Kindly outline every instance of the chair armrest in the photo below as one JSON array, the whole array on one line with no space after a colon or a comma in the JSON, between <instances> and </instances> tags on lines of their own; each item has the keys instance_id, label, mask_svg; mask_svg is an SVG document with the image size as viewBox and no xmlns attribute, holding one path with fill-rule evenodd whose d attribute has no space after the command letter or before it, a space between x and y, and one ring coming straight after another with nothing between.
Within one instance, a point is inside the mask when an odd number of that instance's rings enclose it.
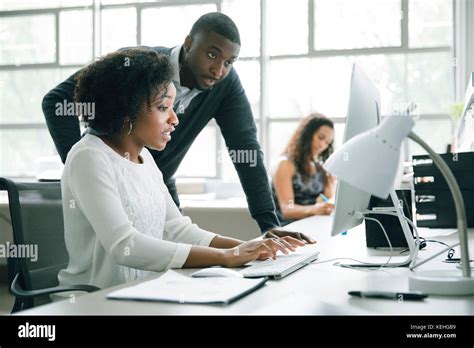
<instances>
[{"instance_id":1,"label":"chair armrest","mask_svg":"<svg viewBox=\"0 0 474 348\"><path fill-rule=\"evenodd\" d=\"M20 298L26 298L35 297L41 295L47 295L55 293L71 291L77 291L92 292L97 291L102 289L95 286L89 285L82 285L62 286L52 287L43 289L33 290L26 290L21 287L19 279L20 275L21 274L17 273L11 285L10 289L13 295Z\"/></svg>"}]
</instances>

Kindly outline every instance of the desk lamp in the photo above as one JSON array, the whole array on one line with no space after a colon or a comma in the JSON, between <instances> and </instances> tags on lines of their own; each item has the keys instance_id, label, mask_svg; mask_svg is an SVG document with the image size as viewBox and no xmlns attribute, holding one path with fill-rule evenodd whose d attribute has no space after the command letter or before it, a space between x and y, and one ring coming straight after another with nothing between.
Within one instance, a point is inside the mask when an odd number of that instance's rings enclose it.
<instances>
[{"instance_id":1,"label":"desk lamp","mask_svg":"<svg viewBox=\"0 0 474 348\"><path fill-rule=\"evenodd\" d=\"M347 142L326 161L324 168L340 180L380 198L387 198L393 188L403 140L407 137L417 143L427 152L442 174L446 181L452 194L456 210L458 231L461 249L461 262L462 270L442 271L428 271L416 272L410 275L409 282L410 289L436 295L474 295L474 280L471 276L467 234L467 223L465 209L460 189L450 169L443 159L430 148L424 141L411 131L414 125L413 119L408 116L391 116L385 118L377 127L353 137Z\"/></svg>"}]
</instances>

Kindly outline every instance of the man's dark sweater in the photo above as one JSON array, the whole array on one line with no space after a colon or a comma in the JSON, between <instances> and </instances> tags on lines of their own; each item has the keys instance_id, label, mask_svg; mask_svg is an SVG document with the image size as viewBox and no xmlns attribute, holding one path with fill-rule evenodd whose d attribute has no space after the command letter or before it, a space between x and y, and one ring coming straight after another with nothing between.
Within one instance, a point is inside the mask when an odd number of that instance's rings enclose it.
<instances>
[{"instance_id":1,"label":"man's dark sweater","mask_svg":"<svg viewBox=\"0 0 474 348\"><path fill-rule=\"evenodd\" d=\"M227 77L211 89L203 92L194 97L184 114L178 114L179 124L172 136L171 140L163 151L149 149L162 173L166 184L175 202L179 207L179 201L173 176L196 137L212 118L216 120L224 137L228 150L235 154L239 150L249 150L257 154L257 163L240 163L234 160L234 165L237 171L246 196L251 215L257 222L262 232L279 225L264 164L263 155L257 139L255 123L249 103L236 71L232 68ZM42 105L47 125L61 159L64 164L67 155L73 145L81 139L78 117L56 116L56 103L73 102L76 73L53 89L44 97ZM157 52L170 55L172 49L161 47L151 47Z\"/></svg>"}]
</instances>

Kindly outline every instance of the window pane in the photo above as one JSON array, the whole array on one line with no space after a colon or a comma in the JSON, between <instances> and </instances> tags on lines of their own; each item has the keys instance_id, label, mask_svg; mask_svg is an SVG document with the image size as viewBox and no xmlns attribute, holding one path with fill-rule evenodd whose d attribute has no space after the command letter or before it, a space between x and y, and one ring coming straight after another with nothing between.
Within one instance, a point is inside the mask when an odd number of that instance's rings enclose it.
<instances>
[{"instance_id":1,"label":"window pane","mask_svg":"<svg viewBox=\"0 0 474 348\"><path fill-rule=\"evenodd\" d=\"M238 27L241 39L241 46L240 57L259 56L260 52L260 1L250 0L225 0L222 4L222 12L229 15Z\"/></svg>"},{"instance_id":2,"label":"window pane","mask_svg":"<svg viewBox=\"0 0 474 348\"><path fill-rule=\"evenodd\" d=\"M199 5L153 8L144 9L142 13L142 33L141 44L151 46L160 46L171 47L182 44L185 38L189 33L195 21L202 15L208 12L215 12L217 9L215 4L207 4L205 5ZM179 24L176 22L179 18Z\"/></svg>"},{"instance_id":3,"label":"window pane","mask_svg":"<svg viewBox=\"0 0 474 348\"><path fill-rule=\"evenodd\" d=\"M136 8L118 8L116 9L105 9L101 11L101 53L106 54L114 51L120 48L132 46L137 46L136 37Z\"/></svg>"},{"instance_id":4,"label":"window pane","mask_svg":"<svg viewBox=\"0 0 474 348\"><path fill-rule=\"evenodd\" d=\"M216 144L216 128L213 126L207 126L200 133L187 153L176 174L176 176L184 177L215 176L216 174L216 155L217 151Z\"/></svg>"},{"instance_id":5,"label":"window pane","mask_svg":"<svg viewBox=\"0 0 474 348\"><path fill-rule=\"evenodd\" d=\"M44 118L41 107L42 99L47 92L60 82L61 82L73 73L76 69L39 69L29 70L0 71L0 123L44 123Z\"/></svg>"},{"instance_id":6,"label":"window pane","mask_svg":"<svg viewBox=\"0 0 474 348\"><path fill-rule=\"evenodd\" d=\"M415 126L413 132L419 136L425 141L438 153L445 153L448 144L452 143L452 125L451 120L447 118L448 119L436 119L416 120ZM409 147L410 155L415 155L426 154L426 151L424 150L417 144L412 141L409 141Z\"/></svg>"},{"instance_id":7,"label":"window pane","mask_svg":"<svg viewBox=\"0 0 474 348\"><path fill-rule=\"evenodd\" d=\"M351 61L345 57L332 57L330 58L315 58L310 61L306 59L272 60L270 64L269 81L269 108L271 117L303 117L312 112L319 112L324 114L328 117L346 117L352 65ZM290 76L287 71L292 71Z\"/></svg>"},{"instance_id":8,"label":"window pane","mask_svg":"<svg viewBox=\"0 0 474 348\"><path fill-rule=\"evenodd\" d=\"M425 53L411 54L407 55L407 101L413 100L417 103L421 114L438 113L449 113L450 106L454 101L454 77L452 59L452 53L447 52L445 53Z\"/></svg>"},{"instance_id":9,"label":"window pane","mask_svg":"<svg viewBox=\"0 0 474 348\"><path fill-rule=\"evenodd\" d=\"M35 176L38 168L38 158L45 156L51 156L56 154L56 152L53 141L47 129L13 130L0 130L0 146L2 150L0 160L0 176Z\"/></svg>"},{"instance_id":10,"label":"window pane","mask_svg":"<svg viewBox=\"0 0 474 348\"><path fill-rule=\"evenodd\" d=\"M405 55L393 54L391 55L375 55L352 57L348 58L360 65L369 78L376 86L380 93L382 107L381 111L383 115L390 114L396 110L404 109L403 105L407 105L406 72L406 62Z\"/></svg>"},{"instance_id":11,"label":"window pane","mask_svg":"<svg viewBox=\"0 0 474 348\"><path fill-rule=\"evenodd\" d=\"M425 0L409 0L409 47L416 47L452 46L453 26L453 2L449 0L433 0L428 2Z\"/></svg>"},{"instance_id":12,"label":"window pane","mask_svg":"<svg viewBox=\"0 0 474 348\"><path fill-rule=\"evenodd\" d=\"M239 182L239 178L236 170L228 152L224 139L219 130L219 135L221 138L221 147L220 152L218 152L217 156L218 163L220 163L222 167L222 180L226 182ZM257 123L257 139L260 139L260 129ZM262 149L263 145L259 142ZM263 159L266 160L266 155Z\"/></svg>"},{"instance_id":13,"label":"window pane","mask_svg":"<svg viewBox=\"0 0 474 348\"><path fill-rule=\"evenodd\" d=\"M259 113L260 91L260 65L258 61L237 61L235 64L236 71L238 72L241 82L251 105L254 117L258 117Z\"/></svg>"},{"instance_id":14,"label":"window pane","mask_svg":"<svg viewBox=\"0 0 474 348\"><path fill-rule=\"evenodd\" d=\"M446 52L438 53L421 53L402 55L382 55L360 56L355 59L361 66L380 91L382 104L382 114L387 114L405 109L410 102L415 102L418 106L417 112L421 114L440 114L447 113L454 99L453 94L453 70L451 53Z\"/></svg>"},{"instance_id":15,"label":"window pane","mask_svg":"<svg viewBox=\"0 0 474 348\"><path fill-rule=\"evenodd\" d=\"M0 64L14 64L16 65L38 63L51 63L55 62L56 43L55 36L55 19L54 15L39 15L35 16L2 17L0 23Z\"/></svg>"},{"instance_id":16,"label":"window pane","mask_svg":"<svg viewBox=\"0 0 474 348\"><path fill-rule=\"evenodd\" d=\"M314 13L314 47L319 50L365 48L393 46L401 46L401 7L400 0L315 0Z\"/></svg>"},{"instance_id":17,"label":"window pane","mask_svg":"<svg viewBox=\"0 0 474 348\"><path fill-rule=\"evenodd\" d=\"M2 0L0 3L0 10L23 10L27 9L50 8L78 6L85 6L92 5L92 0L40 0L42 1L34 0Z\"/></svg>"},{"instance_id":18,"label":"window pane","mask_svg":"<svg viewBox=\"0 0 474 348\"><path fill-rule=\"evenodd\" d=\"M350 83L352 65L346 57L333 57L332 58L312 59L310 81L311 105L311 111L323 113L328 117L345 117L347 113L348 99Z\"/></svg>"},{"instance_id":19,"label":"window pane","mask_svg":"<svg viewBox=\"0 0 474 348\"><path fill-rule=\"evenodd\" d=\"M86 63L92 59L93 36L92 31L92 11L88 10L83 11L62 11L60 14L60 64L75 64Z\"/></svg>"},{"instance_id":20,"label":"window pane","mask_svg":"<svg viewBox=\"0 0 474 348\"><path fill-rule=\"evenodd\" d=\"M239 182L238 174L230 157L224 140L220 134L221 138L221 148L217 158L222 167L222 172L223 181L230 182Z\"/></svg>"},{"instance_id":21,"label":"window pane","mask_svg":"<svg viewBox=\"0 0 474 348\"><path fill-rule=\"evenodd\" d=\"M310 59L297 59L271 60L269 67L268 87L269 95L269 112L271 117L301 117L309 113L311 109L311 89L313 85L308 76L310 72Z\"/></svg>"},{"instance_id":22,"label":"window pane","mask_svg":"<svg viewBox=\"0 0 474 348\"><path fill-rule=\"evenodd\" d=\"M304 116L293 122L272 122L269 124L268 141L268 152L266 155L268 158L269 167L268 169L269 175L272 175L278 160L282 153L285 149L291 136L297 128L299 123Z\"/></svg>"},{"instance_id":23,"label":"window pane","mask_svg":"<svg viewBox=\"0 0 474 348\"><path fill-rule=\"evenodd\" d=\"M268 21L268 26L267 30L268 36L268 52L270 55L291 54L299 54L308 52L308 0L294 0L290 1L278 0L267 1L267 13L266 17Z\"/></svg>"}]
</instances>

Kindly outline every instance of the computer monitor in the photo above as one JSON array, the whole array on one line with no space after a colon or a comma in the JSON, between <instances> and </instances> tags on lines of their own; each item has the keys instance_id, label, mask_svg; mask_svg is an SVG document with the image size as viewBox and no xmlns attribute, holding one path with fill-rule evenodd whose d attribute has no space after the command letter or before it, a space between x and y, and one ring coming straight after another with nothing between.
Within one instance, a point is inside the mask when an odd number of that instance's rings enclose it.
<instances>
[{"instance_id":1,"label":"computer monitor","mask_svg":"<svg viewBox=\"0 0 474 348\"><path fill-rule=\"evenodd\" d=\"M380 96L377 89L357 64L354 64L352 70L348 108L343 142L346 142L357 134L364 132L377 126L380 122ZM369 193L360 190L344 182L338 181L335 200L335 208L331 234L334 236L346 231L362 223L363 219L355 217L354 212L359 211L367 210L371 196Z\"/></svg>"},{"instance_id":2,"label":"computer monitor","mask_svg":"<svg viewBox=\"0 0 474 348\"><path fill-rule=\"evenodd\" d=\"M474 150L474 128L473 115L471 110L474 106L474 72L472 72L470 78L469 82L467 86L465 95L464 106L459 123L457 127L454 148L453 146L452 152L469 152Z\"/></svg>"}]
</instances>

